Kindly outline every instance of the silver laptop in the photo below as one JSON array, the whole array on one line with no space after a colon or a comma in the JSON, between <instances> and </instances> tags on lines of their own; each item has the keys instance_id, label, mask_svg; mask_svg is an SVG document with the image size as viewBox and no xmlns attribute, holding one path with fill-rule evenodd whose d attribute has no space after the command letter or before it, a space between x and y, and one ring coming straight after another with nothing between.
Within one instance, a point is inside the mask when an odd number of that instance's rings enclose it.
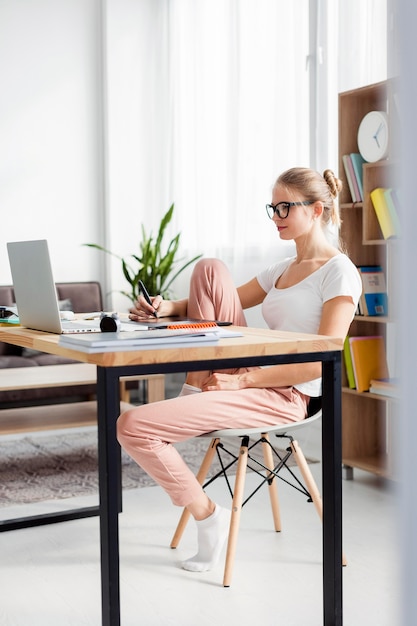
<instances>
[{"instance_id":1,"label":"silver laptop","mask_svg":"<svg viewBox=\"0 0 417 626\"><path fill-rule=\"evenodd\" d=\"M96 320L86 321L79 320L73 321L65 321L61 320L56 289L50 259L47 240L34 240L32 241L8 242L7 246L17 307L20 323L27 328L59 334L65 333L100 332L100 320L98 316ZM132 326L127 324L122 330L133 330Z\"/></svg>"}]
</instances>

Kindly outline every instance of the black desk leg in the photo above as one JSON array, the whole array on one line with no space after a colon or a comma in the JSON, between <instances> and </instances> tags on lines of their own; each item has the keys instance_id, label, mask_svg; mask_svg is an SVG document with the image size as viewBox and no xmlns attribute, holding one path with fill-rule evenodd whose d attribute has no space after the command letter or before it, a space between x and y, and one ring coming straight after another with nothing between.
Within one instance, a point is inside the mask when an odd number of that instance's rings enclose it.
<instances>
[{"instance_id":1,"label":"black desk leg","mask_svg":"<svg viewBox=\"0 0 417 626\"><path fill-rule=\"evenodd\" d=\"M341 424L341 353L334 353L334 359L323 362L323 406L322 441L323 503L323 590L324 626L341 626L343 622L342 601L342 447Z\"/></svg>"},{"instance_id":2,"label":"black desk leg","mask_svg":"<svg viewBox=\"0 0 417 626\"><path fill-rule=\"evenodd\" d=\"M101 561L102 622L102 626L120 626L119 542L118 513L119 512L121 492L120 487L120 449L116 439L116 420L119 414L119 380L112 368L97 367L98 434L99 467L100 523Z\"/></svg>"}]
</instances>

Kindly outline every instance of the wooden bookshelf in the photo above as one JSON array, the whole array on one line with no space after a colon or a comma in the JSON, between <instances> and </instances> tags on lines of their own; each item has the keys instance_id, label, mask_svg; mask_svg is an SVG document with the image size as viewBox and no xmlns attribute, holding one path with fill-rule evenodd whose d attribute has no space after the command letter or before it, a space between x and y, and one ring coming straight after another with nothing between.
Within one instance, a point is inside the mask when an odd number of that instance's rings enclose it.
<instances>
[{"instance_id":1,"label":"wooden bookshelf","mask_svg":"<svg viewBox=\"0 0 417 626\"><path fill-rule=\"evenodd\" d=\"M361 121L368 112L374 110L386 111L389 115L394 108L393 100L396 86L395 81L386 81L339 94L339 175L343 182L343 190L340 197L340 206L342 223L341 238L352 261L357 265L382 265L387 279L389 275L390 253L391 242L384 240L370 197L370 192L377 187L391 187L395 178L395 170L391 144L388 158L374 163L365 163L363 167L363 202L353 204L342 160L343 155L358 152L357 133ZM391 425L392 407L395 402L393 398L365 392L359 393L348 387L346 375L344 372L342 395L342 456L347 478L353 477L353 468L358 468L385 477L393 477L393 444L391 434ZM391 313L390 296L388 292L389 317L356 316L349 331L349 335L382 335L387 343L387 330L391 322ZM389 281L387 280L387 288L389 293Z\"/></svg>"}]
</instances>

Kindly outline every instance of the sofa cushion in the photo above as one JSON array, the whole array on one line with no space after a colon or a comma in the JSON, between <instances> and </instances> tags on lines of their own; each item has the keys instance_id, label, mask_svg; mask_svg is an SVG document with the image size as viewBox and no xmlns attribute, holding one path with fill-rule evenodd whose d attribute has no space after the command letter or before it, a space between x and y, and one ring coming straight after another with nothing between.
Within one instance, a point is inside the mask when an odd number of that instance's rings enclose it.
<instances>
[{"instance_id":1,"label":"sofa cushion","mask_svg":"<svg viewBox=\"0 0 417 626\"><path fill-rule=\"evenodd\" d=\"M0 369L13 368L26 367L37 366L38 364L29 359L22 356L10 355L5 355L3 354L0 358Z\"/></svg>"},{"instance_id":2,"label":"sofa cushion","mask_svg":"<svg viewBox=\"0 0 417 626\"><path fill-rule=\"evenodd\" d=\"M70 309L77 313L84 313L103 310L103 303L100 283L96 281L87 281L83 282L61 283L56 283L57 296L63 307L61 310L67 310L69 302L72 308ZM13 306L15 299L13 286L0 286L0 305L5 306Z\"/></svg>"},{"instance_id":3,"label":"sofa cushion","mask_svg":"<svg viewBox=\"0 0 417 626\"><path fill-rule=\"evenodd\" d=\"M85 313L103 310L103 305L101 287L99 283L94 281L88 282L64 283L56 283L58 299L63 301L69 299L72 305L72 310L76 313Z\"/></svg>"},{"instance_id":4,"label":"sofa cushion","mask_svg":"<svg viewBox=\"0 0 417 626\"><path fill-rule=\"evenodd\" d=\"M34 355L29 359L33 364L38 366L66 364L77 363L77 361L66 357L44 353L39 353Z\"/></svg>"},{"instance_id":5,"label":"sofa cushion","mask_svg":"<svg viewBox=\"0 0 417 626\"><path fill-rule=\"evenodd\" d=\"M72 303L71 299L67 298L66 299L58 301L58 307L60 311L73 311L74 308Z\"/></svg>"},{"instance_id":6,"label":"sofa cushion","mask_svg":"<svg viewBox=\"0 0 417 626\"><path fill-rule=\"evenodd\" d=\"M0 305L8 307L13 305L14 301L14 294L13 287L11 286L0 286Z\"/></svg>"}]
</instances>

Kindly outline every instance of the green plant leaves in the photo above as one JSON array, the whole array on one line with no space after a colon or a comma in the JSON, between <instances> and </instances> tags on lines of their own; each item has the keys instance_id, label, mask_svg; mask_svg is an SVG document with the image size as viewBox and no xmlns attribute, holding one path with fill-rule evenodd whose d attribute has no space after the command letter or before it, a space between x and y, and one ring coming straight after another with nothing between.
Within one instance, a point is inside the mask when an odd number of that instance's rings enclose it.
<instances>
[{"instance_id":1,"label":"green plant leaves","mask_svg":"<svg viewBox=\"0 0 417 626\"><path fill-rule=\"evenodd\" d=\"M186 262L177 269L178 264L184 258L177 258L180 242L180 232L171 240L164 251L163 242L166 229L173 217L174 207L174 202L163 217L160 223L156 240L151 233L148 235L143 224L141 226L141 239L139 243L139 254L131 254L124 258L97 244L88 243L83 245L102 251L120 260L124 277L130 286L130 292L119 291L133 302L139 297L138 280L142 280L148 291L152 295L160 294L166 299L172 298L171 286L174 280L190 265L200 258L201 254Z\"/></svg>"}]
</instances>

